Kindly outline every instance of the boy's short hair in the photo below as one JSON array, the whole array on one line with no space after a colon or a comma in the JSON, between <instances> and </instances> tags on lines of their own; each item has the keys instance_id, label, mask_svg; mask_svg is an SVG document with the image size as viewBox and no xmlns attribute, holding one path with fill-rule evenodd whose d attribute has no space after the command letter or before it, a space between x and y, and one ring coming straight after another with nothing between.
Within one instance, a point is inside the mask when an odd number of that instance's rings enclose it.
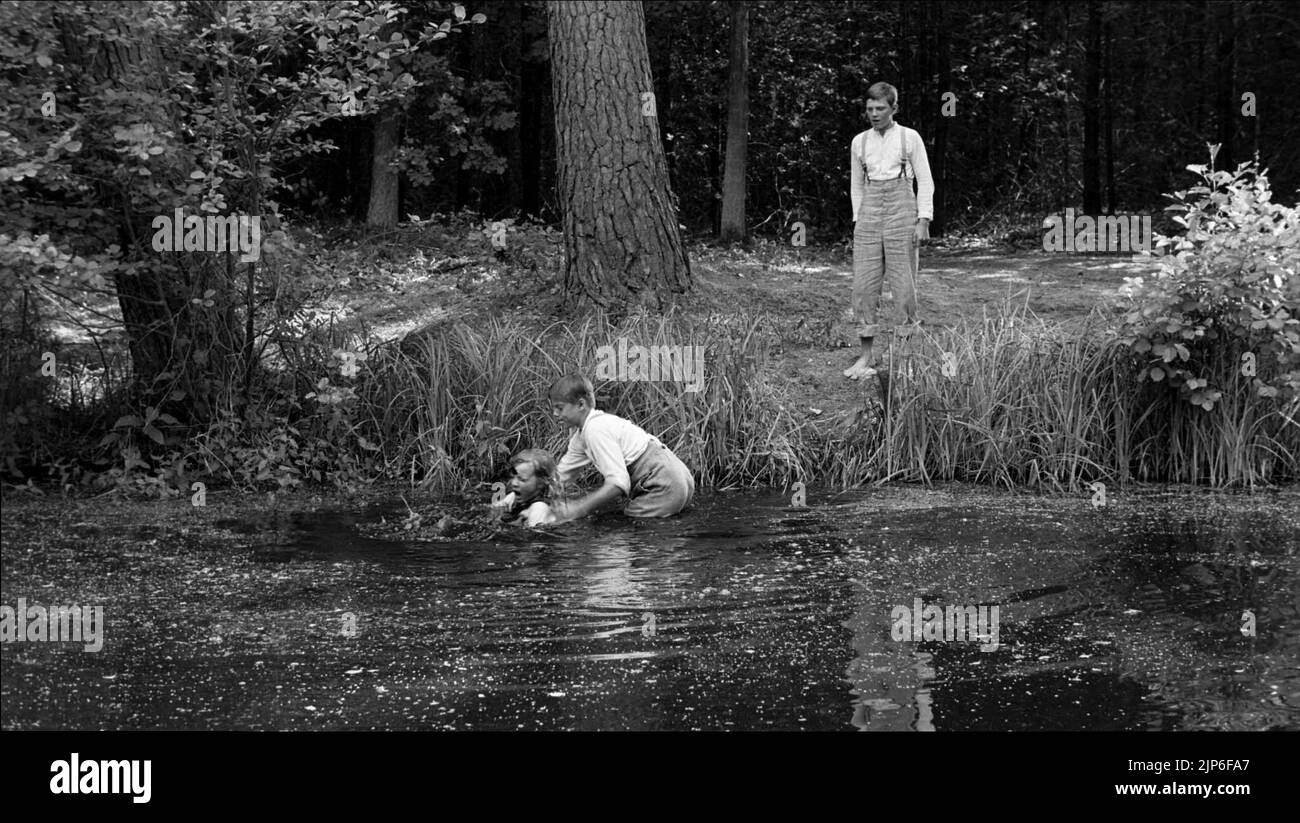
<instances>
[{"instance_id":1,"label":"boy's short hair","mask_svg":"<svg viewBox=\"0 0 1300 823\"><path fill-rule=\"evenodd\" d=\"M898 94L897 90L893 85L883 82L878 82L871 85L867 91L868 98L885 102L892 107L897 104Z\"/></svg>"},{"instance_id":2,"label":"boy's short hair","mask_svg":"<svg viewBox=\"0 0 1300 823\"><path fill-rule=\"evenodd\" d=\"M585 398L590 406L594 407L594 388L590 380L583 375L575 374L568 374L558 379L551 384L549 391L549 397L553 400L559 400L566 403L576 403L581 399Z\"/></svg>"}]
</instances>

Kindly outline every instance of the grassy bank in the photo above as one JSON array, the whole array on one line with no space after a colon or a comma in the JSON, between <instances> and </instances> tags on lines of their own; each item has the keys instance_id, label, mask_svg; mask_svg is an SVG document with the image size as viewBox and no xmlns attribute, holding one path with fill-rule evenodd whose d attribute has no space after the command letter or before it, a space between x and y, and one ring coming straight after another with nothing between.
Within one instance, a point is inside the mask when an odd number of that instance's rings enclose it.
<instances>
[{"instance_id":1,"label":"grassy bank","mask_svg":"<svg viewBox=\"0 0 1300 823\"><path fill-rule=\"evenodd\" d=\"M374 375L358 389L360 427L369 442L378 443L387 472L442 489L497 477L512 451L539 443L558 453L566 441L545 410L544 389L556 375L573 370L596 375L600 348L624 339L630 346L704 346L705 379L702 392L679 382L595 380L600 406L656 433L695 470L702 486L784 485L797 480L847 486L870 481L940 482L954 480L1075 492L1090 482L1169 481L1227 486L1290 482L1300 476L1300 428L1290 410L1270 398L1253 397L1226 356L1221 364L1224 399L1210 411L1189 405L1164 386L1138 382L1134 357L1115 342L1099 312L1081 326L1039 319L1020 304L1007 303L996 310L917 336L909 351L894 347L888 354L888 380L858 388L862 404L845 415L825 415L774 371L772 351L781 345L781 322L771 316L754 314L637 316L615 326L602 316L537 329L515 321L492 321L477 329L463 324L377 349L367 362Z\"/></svg>"},{"instance_id":2,"label":"grassy bank","mask_svg":"<svg viewBox=\"0 0 1300 823\"><path fill-rule=\"evenodd\" d=\"M379 478L444 492L502 479L510 453L534 445L561 452L566 439L549 416L544 392L556 375L575 370L593 376L601 408L633 420L663 440L693 468L702 487L966 481L1008 487L1077 491L1091 482L1166 481L1231 487L1293 482L1300 477L1300 414L1293 396L1262 396L1236 365L1242 353L1234 342L1191 344L1197 368L1222 394L1211 409L1193 405L1168 384L1139 379L1150 363L1116 342L1122 319L1116 296L1124 274L1149 274L1151 261L944 247L926 249L920 277L922 329L906 351L882 338L887 380L853 384L839 373L853 358L851 321L845 316L852 270L844 248L795 249L760 243L747 250L698 245L691 251L697 289L666 317L635 315L617 324L599 313L559 321L554 232L522 230L506 259L475 251L474 230L454 223L406 228L380 246L349 238L335 267L350 272L305 315L330 318L269 342L252 405L219 408L208 426L174 424L131 405L123 375L103 367L98 386L61 398L55 389L18 405L4 439L9 484L26 482L95 493L110 489L165 498L189 494L194 481L246 490L281 490L305 484L352 490ZM601 350L622 341L631 346L702 347L704 383L600 379ZM5 373L22 373L27 388L38 384L29 358ZM27 443L19 458L44 469L24 475L9 458ZM1277 370L1261 357L1260 378L1272 380Z\"/></svg>"}]
</instances>

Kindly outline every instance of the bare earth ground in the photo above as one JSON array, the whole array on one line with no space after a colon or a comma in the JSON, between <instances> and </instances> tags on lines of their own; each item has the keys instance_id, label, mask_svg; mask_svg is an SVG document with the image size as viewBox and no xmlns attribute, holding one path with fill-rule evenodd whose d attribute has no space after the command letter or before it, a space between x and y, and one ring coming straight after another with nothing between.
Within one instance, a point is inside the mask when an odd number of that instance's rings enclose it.
<instances>
[{"instance_id":1,"label":"bare earth ground","mask_svg":"<svg viewBox=\"0 0 1300 823\"><path fill-rule=\"evenodd\" d=\"M1010 299L1044 320L1080 324L1096 306L1111 312L1125 277L1145 276L1156 269L1153 261L1121 256L1060 255L1038 252L983 250L948 250L930 247L923 249L918 280L920 321L926 330L955 326L963 316L977 322L985 310L995 315ZM858 404L864 386L874 392L876 387L847 380L840 374L858 355L849 305L853 269L846 255L821 254L819 260L803 264L793 261L777 266L712 265L703 261L697 268L707 293L714 292L722 303L769 311L789 318L795 326L812 334L783 334L786 341L776 366L792 386L802 388L811 404L832 413ZM881 306L882 320L893 305L887 285ZM881 343L890 339L877 340L877 349L884 360Z\"/></svg>"},{"instance_id":2,"label":"bare earth ground","mask_svg":"<svg viewBox=\"0 0 1300 823\"><path fill-rule=\"evenodd\" d=\"M834 416L861 406L864 392L878 392L875 382L854 383L840 374L857 356L849 305L852 276L851 258L845 247L790 249L762 243L750 251L693 244L689 251L696 289L679 303L683 311L704 313L741 310L768 313L775 319L783 345L772 353L774 371L786 380L794 403ZM923 247L919 280L921 322L927 331L954 325L964 316L978 322L982 311L997 313L1009 299L1045 320L1080 324L1095 307L1113 313L1118 290L1126 277L1146 276L1156 268L1155 261L1127 255L1082 255L1016 250L1005 247L956 248L957 242L939 242ZM521 275L504 264L475 255L408 267L409 275L391 275L381 288L350 289L340 299L340 309L373 334L386 340L446 322L507 315L550 323L560 309L558 283L559 255L554 247L540 271ZM886 285L881 317L893 306ZM876 343L884 356L888 335ZM432 270L455 265L445 276Z\"/></svg>"},{"instance_id":3,"label":"bare earth ground","mask_svg":"<svg viewBox=\"0 0 1300 823\"><path fill-rule=\"evenodd\" d=\"M560 288L562 264L559 233L533 225L511 228L507 252L494 252L475 223L441 225L426 223L366 237L354 229L317 233L314 242L327 262L326 286L311 313L315 323L330 323L372 340L391 340L456 321L474 323L505 315L546 326L564 316ZM857 356L849 305L852 276L851 256L846 246L797 249L760 241L748 250L696 242L687 245L696 289L678 301L682 311L703 313L745 311L770 314L780 335L781 347L771 353L773 373L783 377L792 403L830 420L862 406L864 395L878 397L876 381L851 382L840 374ZM978 241L942 240L923 247L919 279L920 319L926 331L953 326L962 318L978 321L984 309L996 314L1009 300L1046 320L1080 325L1095 307L1110 313L1125 277L1144 276L1156 269L1155 261L1126 255L1078 255L1019 250ZM75 347L91 348L78 326L84 318L54 327L59 337ZM886 286L880 317L888 318L893 299ZM876 341L883 360L889 336ZM117 316L116 305L100 306L106 315Z\"/></svg>"}]
</instances>

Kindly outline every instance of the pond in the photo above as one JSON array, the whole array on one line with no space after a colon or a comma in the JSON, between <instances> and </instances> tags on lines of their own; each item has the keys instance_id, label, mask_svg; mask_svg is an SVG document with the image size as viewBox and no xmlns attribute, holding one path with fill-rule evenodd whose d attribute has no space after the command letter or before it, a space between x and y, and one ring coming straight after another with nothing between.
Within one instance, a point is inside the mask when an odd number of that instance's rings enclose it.
<instances>
[{"instance_id":1,"label":"pond","mask_svg":"<svg viewBox=\"0 0 1300 823\"><path fill-rule=\"evenodd\" d=\"M15 534L6 526L3 601L103 603L107 622L102 652L86 653L67 643L10 642L2 646L4 728L125 729L585 729L1032 730L1300 729L1300 489L1240 494L1161 488L1112 494L1104 507L1088 497L1014 494L964 487L890 487L844 493L810 489L807 508L791 508L788 493L713 493L680 519L650 522L612 517L478 543L386 540L363 536L357 527L406 512L400 503L215 517L183 539L160 529L111 521L72 524L75 540L58 552L15 548ZM960 607L977 627L963 636L948 607Z\"/></svg>"}]
</instances>

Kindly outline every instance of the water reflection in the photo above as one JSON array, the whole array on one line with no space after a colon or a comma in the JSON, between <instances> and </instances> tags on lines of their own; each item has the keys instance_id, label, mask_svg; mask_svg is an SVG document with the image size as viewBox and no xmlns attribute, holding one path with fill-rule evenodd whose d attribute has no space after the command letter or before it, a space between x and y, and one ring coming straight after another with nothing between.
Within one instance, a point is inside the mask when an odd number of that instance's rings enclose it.
<instances>
[{"instance_id":1,"label":"water reflection","mask_svg":"<svg viewBox=\"0 0 1300 823\"><path fill-rule=\"evenodd\" d=\"M43 649L4 645L5 693L32 695L5 707L7 725L94 728L809 729L937 731L976 729L1300 729L1300 522L1300 491L1276 497L1189 494L1122 496L1100 512L1081 499L902 488L836 496L809 493L812 508L791 510L784 495L714 494L681 519L637 523L617 516L481 543L423 543L362 538L356 524L375 521L385 509L267 516L231 524L249 541L241 554L192 545L141 572L138 557L106 557L122 579L165 579L145 593L126 587L116 596L119 642L103 655L54 659ZM937 606L998 606L998 648L985 652L974 639L894 638L892 609L919 601ZM54 664L66 667L58 689L23 689L21 681L44 682ZM337 626L344 612L357 616L356 636L342 637ZM1256 636L1241 634L1243 611L1255 616ZM99 699L107 675L115 675L113 701ZM6 602L27 593L5 584Z\"/></svg>"}]
</instances>

